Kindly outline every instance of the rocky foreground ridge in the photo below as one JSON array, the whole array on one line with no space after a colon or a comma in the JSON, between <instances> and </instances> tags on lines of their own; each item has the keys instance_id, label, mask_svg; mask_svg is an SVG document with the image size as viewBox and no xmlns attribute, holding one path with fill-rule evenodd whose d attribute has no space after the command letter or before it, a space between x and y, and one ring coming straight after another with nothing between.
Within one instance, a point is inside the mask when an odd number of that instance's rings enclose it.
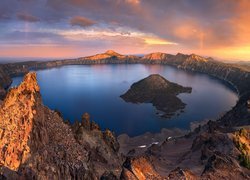
<instances>
[{"instance_id":1,"label":"rocky foreground ridge","mask_svg":"<svg viewBox=\"0 0 250 180\"><path fill-rule=\"evenodd\" d=\"M0 173L2 178L13 179L96 179L102 177L110 176L119 177L122 170L122 164L123 160L118 152L119 146L113 134L108 130L102 132L97 124L90 122L89 114L84 114L81 123L77 122L72 126L63 121L58 113L49 109L43 105L37 82L35 73L30 73L25 76L23 81L20 86L11 89L4 101L0 110Z\"/></svg>"},{"instance_id":2,"label":"rocky foreground ridge","mask_svg":"<svg viewBox=\"0 0 250 180\"><path fill-rule=\"evenodd\" d=\"M183 93L191 93L192 89L191 87L184 87L175 83L173 83L167 80L163 77L158 74L153 74L135 83L133 83L129 90L124 94L120 96L123 99L127 102L138 103L152 103L155 108L165 113L161 117L169 118L173 115L178 111L180 111L184 109L186 104L181 101L182 100L177 97L178 94Z\"/></svg>"}]
</instances>

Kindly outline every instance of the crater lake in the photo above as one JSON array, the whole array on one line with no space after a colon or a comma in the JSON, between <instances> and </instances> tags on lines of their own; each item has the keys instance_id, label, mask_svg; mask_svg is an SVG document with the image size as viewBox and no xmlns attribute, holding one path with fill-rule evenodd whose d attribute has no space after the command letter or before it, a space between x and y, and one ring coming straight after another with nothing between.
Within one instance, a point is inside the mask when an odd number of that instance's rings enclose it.
<instances>
[{"instance_id":1,"label":"crater lake","mask_svg":"<svg viewBox=\"0 0 250 180\"><path fill-rule=\"evenodd\" d=\"M124 64L114 65L109 64L105 65L71 65L55 68L36 71L39 85L40 85L42 98L45 105L52 109L56 109L60 111L65 119L67 119L72 123L76 120L81 121L81 115L87 111L90 115L92 120L98 123L102 129L109 129L118 135L124 133L130 136L134 136L142 134L146 132L159 132L163 128L172 128L189 129L191 122L217 118L230 109L235 105L238 99L237 94L230 85L220 80L214 78L205 74L185 71L177 68L165 65ZM187 86L192 87L192 94L182 94L178 95L183 102L187 104L183 112L169 119L165 119L160 117L156 114L157 110L150 104L137 104L127 103L119 97L126 92L132 84L146 77L151 74L159 74L168 80L179 84L183 86ZM12 87L21 83L23 76L13 77Z\"/></svg>"}]
</instances>

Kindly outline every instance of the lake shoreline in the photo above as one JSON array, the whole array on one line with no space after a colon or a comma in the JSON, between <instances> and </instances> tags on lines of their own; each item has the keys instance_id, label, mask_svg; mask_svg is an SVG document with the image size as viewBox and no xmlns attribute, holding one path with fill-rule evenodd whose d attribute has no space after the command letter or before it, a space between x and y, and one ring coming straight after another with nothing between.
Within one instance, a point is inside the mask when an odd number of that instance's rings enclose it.
<instances>
[{"instance_id":1,"label":"lake shoreline","mask_svg":"<svg viewBox=\"0 0 250 180\"><path fill-rule=\"evenodd\" d=\"M247 92L250 92L250 87L246 85L249 84L250 80L249 72L229 64L223 63L213 60L210 58L204 58L193 54L187 55L179 53L175 55L160 53L165 55L163 56L153 58L147 55L143 57L131 56L110 56L109 58L101 59L95 59L95 56L84 57L82 58L61 60L42 62L30 62L16 63L6 64L0 65L0 69L2 68L7 76L11 77L15 77L19 75L25 74L31 70L38 70L54 68L61 67L69 65L85 65L108 64L132 64L130 65L139 64L151 64L166 65L189 72L192 72L204 74L224 82L234 89L237 93L239 98L235 106L225 114L229 113L243 103L239 100L245 101L246 98L242 98L242 95L247 94ZM5 85L2 83L0 83L3 87L8 87L11 83L6 81Z\"/></svg>"},{"instance_id":2,"label":"lake shoreline","mask_svg":"<svg viewBox=\"0 0 250 180\"><path fill-rule=\"evenodd\" d=\"M112 65L90 66L79 65L67 66L46 70L37 70L39 83L41 87L44 102L49 108L59 110L62 112L64 119L68 119L72 124L77 119L79 120L81 115L85 112L89 113L92 119L99 123L103 130L108 127L118 135L125 132L131 137L148 132L156 133L161 131L161 128L173 128L190 129L190 121L196 121L211 117L217 117L217 113L223 112L227 110L236 103L237 99L236 94L230 89L222 84L218 81L207 76L181 70L171 66L151 65L123 65ZM179 97L183 103L188 104L184 110L186 112L175 116L170 119L164 119L157 115L157 110L150 104L136 104L124 102L119 96L124 92L126 92L129 86L136 81L151 74L158 73L171 81L187 87L189 85L194 86L194 93L182 94L185 97ZM209 97L209 91L214 91L215 100L209 98L201 100L199 96ZM205 110L206 106L211 106L220 103L219 109ZM224 103L216 102L221 101L227 97L234 98ZM201 109L202 113L196 112L197 104ZM110 102L104 107L101 102ZM189 84L186 80L186 76L191 81ZM136 122L135 127L131 126ZM59 88L53 87L55 84ZM177 72L179 77L176 79ZM57 75L61 78L55 78ZM92 106L95 102L96 106ZM207 90L206 86L210 87ZM114 123L118 121L121 123ZM112 90L109 88L112 86Z\"/></svg>"}]
</instances>

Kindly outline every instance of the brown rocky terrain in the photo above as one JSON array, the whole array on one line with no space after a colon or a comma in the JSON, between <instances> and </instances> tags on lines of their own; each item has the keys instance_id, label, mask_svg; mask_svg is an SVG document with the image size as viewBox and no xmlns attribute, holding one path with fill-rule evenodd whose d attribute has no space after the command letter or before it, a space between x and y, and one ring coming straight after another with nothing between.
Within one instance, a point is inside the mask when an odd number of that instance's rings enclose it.
<instances>
[{"instance_id":1,"label":"brown rocky terrain","mask_svg":"<svg viewBox=\"0 0 250 180\"><path fill-rule=\"evenodd\" d=\"M111 58L123 59L127 56L123 55L122 55L114 51L110 50L109 50L104 53L91 56L86 57L85 59L92 60L108 59L108 58L112 59Z\"/></svg>"},{"instance_id":2,"label":"brown rocky terrain","mask_svg":"<svg viewBox=\"0 0 250 180\"><path fill-rule=\"evenodd\" d=\"M108 130L102 132L98 126L94 122L90 122L88 114L84 114L81 123L77 122L72 126L64 122L58 113L49 109L42 105L41 97L37 83L35 73L30 73L25 76L24 80L19 87L11 89L4 101L0 111L0 166L2 176L11 179L17 179L21 178L36 179L99 179L102 175L107 176L111 174L115 177L119 177L121 172L122 158L118 153L119 145L112 133Z\"/></svg>"},{"instance_id":3,"label":"brown rocky terrain","mask_svg":"<svg viewBox=\"0 0 250 180\"><path fill-rule=\"evenodd\" d=\"M172 56L172 55L167 54L165 53L157 52L155 53L151 53L146 55L141 58L144 60L163 60L168 58Z\"/></svg>"},{"instance_id":4,"label":"brown rocky terrain","mask_svg":"<svg viewBox=\"0 0 250 180\"><path fill-rule=\"evenodd\" d=\"M45 62L34 62L16 63L0 65L0 91L2 91L2 100L5 96L4 102L0 102L0 179L130 179L250 179L249 137L250 112L246 103L250 98L250 73L243 68L194 55L186 55L182 54L172 55L161 53L154 54L141 58L133 56L120 62L119 55L112 52L107 52L112 54L110 58L93 60L86 58ZM63 120L58 112L49 109L43 105L41 97L34 73L26 75L23 83L18 87L10 90L6 97L6 88L11 84L11 77L29 72L32 69L42 69L72 64L99 64L101 63L136 63L165 64L191 71L205 73L230 83L238 90L239 100L236 106L217 121L210 121L206 124L197 128L193 132L182 134L184 133L162 133L158 135L145 135L134 138L120 138L119 143L109 130L101 131L98 125L91 121L88 114L84 114L81 122L77 122L71 125ZM145 141L146 146L140 147ZM156 141L159 143L151 143Z\"/></svg>"},{"instance_id":5,"label":"brown rocky terrain","mask_svg":"<svg viewBox=\"0 0 250 180\"><path fill-rule=\"evenodd\" d=\"M140 59L136 56L130 55L122 55L112 50L109 50L104 53L91 56L80 58L79 59L79 60L84 61L89 61L94 62L92 61L99 63L119 63L132 61Z\"/></svg>"},{"instance_id":6,"label":"brown rocky terrain","mask_svg":"<svg viewBox=\"0 0 250 180\"><path fill-rule=\"evenodd\" d=\"M153 74L133 84L132 85L128 91L124 94L120 96L121 98L127 102L138 103L152 103L155 108L165 113L161 117L169 118L173 115L174 115L176 111L181 110L185 108L185 103L182 102L177 96L178 94L183 93L191 93L192 89L192 88L188 87L184 87L175 83L173 83L167 80L161 76L157 74Z\"/></svg>"}]
</instances>

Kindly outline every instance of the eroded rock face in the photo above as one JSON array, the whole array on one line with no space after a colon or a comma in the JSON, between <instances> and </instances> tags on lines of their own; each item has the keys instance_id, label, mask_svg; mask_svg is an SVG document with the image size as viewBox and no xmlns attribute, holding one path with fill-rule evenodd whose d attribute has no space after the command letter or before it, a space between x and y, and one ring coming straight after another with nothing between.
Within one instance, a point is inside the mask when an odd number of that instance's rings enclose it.
<instances>
[{"instance_id":1,"label":"eroded rock face","mask_svg":"<svg viewBox=\"0 0 250 180\"><path fill-rule=\"evenodd\" d=\"M151 103L159 110L164 112L163 118L164 117L170 117L178 110L184 109L185 105L177 96L180 93L191 93L192 88L188 87L183 87L175 83L170 82L161 76L157 74L153 74L133 84L131 87L125 94L121 95L121 98L125 100L126 102L141 103Z\"/></svg>"},{"instance_id":2,"label":"eroded rock face","mask_svg":"<svg viewBox=\"0 0 250 180\"><path fill-rule=\"evenodd\" d=\"M162 177L157 173L147 157L145 156L146 157L141 156L143 157L129 158L127 158L127 159L123 165L123 170L121 175L121 179L130 180L137 180L135 179L145 180L147 179L154 180L152 179L159 180L164 178Z\"/></svg>"},{"instance_id":3,"label":"eroded rock face","mask_svg":"<svg viewBox=\"0 0 250 180\"><path fill-rule=\"evenodd\" d=\"M155 53L151 53L146 55L142 57L142 59L151 60L166 60L167 59L169 55L165 53L157 52Z\"/></svg>"},{"instance_id":4,"label":"eroded rock face","mask_svg":"<svg viewBox=\"0 0 250 180\"><path fill-rule=\"evenodd\" d=\"M48 179L98 179L108 173L113 175L119 178L122 168L122 164L123 160L117 152L119 148L116 139L111 132L102 132L97 124L89 121L89 115L83 115L83 121L72 127L63 121L58 112L49 109L43 106L35 73L28 73L25 77L23 82L18 87L11 89L3 103L0 112L0 174L4 177L11 179L21 178Z\"/></svg>"},{"instance_id":5,"label":"eroded rock face","mask_svg":"<svg viewBox=\"0 0 250 180\"><path fill-rule=\"evenodd\" d=\"M126 58L126 56L124 55L122 55L112 50L109 50L104 53L91 56L87 57L86 58L86 59L90 60L94 60L109 59L117 59L121 60Z\"/></svg>"},{"instance_id":6,"label":"eroded rock face","mask_svg":"<svg viewBox=\"0 0 250 180\"><path fill-rule=\"evenodd\" d=\"M196 176L191 172L187 170L184 170L179 167L177 167L177 168L170 172L169 176L168 174L168 179L175 180L195 180L199 178Z\"/></svg>"},{"instance_id":7,"label":"eroded rock face","mask_svg":"<svg viewBox=\"0 0 250 180\"><path fill-rule=\"evenodd\" d=\"M5 166L12 170L16 170L19 168L20 164L26 161L30 153L30 148L28 144L33 126L35 116L37 112L35 106L40 103L39 86L37 85L36 76L33 72L25 76L24 81L19 87L11 89L8 95L4 101L2 106L0 110L0 163Z\"/></svg>"},{"instance_id":8,"label":"eroded rock face","mask_svg":"<svg viewBox=\"0 0 250 180\"><path fill-rule=\"evenodd\" d=\"M240 168L236 160L233 159L229 156L220 152L215 152L208 160L204 170L202 174L203 177L209 179L215 179L218 177L223 177L227 179L248 179L249 177L250 176L245 175Z\"/></svg>"}]
</instances>

